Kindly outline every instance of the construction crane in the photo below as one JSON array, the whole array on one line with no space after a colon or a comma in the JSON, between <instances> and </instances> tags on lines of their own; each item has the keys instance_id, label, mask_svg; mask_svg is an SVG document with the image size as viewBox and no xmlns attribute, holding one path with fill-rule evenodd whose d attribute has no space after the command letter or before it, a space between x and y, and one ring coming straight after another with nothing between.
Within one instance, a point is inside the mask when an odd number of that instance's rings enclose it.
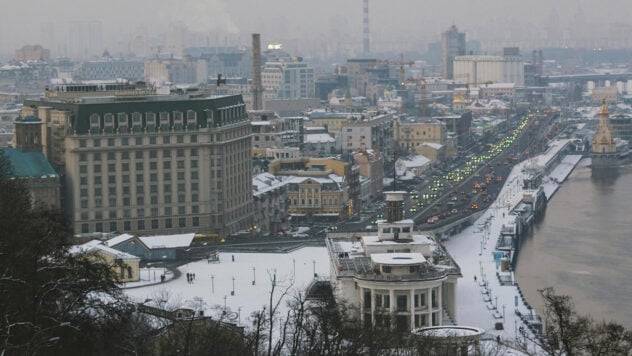
<instances>
[{"instance_id":1,"label":"construction crane","mask_svg":"<svg viewBox=\"0 0 632 356\"><path fill-rule=\"evenodd\" d=\"M453 76L455 80L458 78L465 78L466 92L466 96L465 100L467 105L471 104L470 103L470 73L463 73L461 74L455 75Z\"/></svg>"},{"instance_id":2,"label":"construction crane","mask_svg":"<svg viewBox=\"0 0 632 356\"><path fill-rule=\"evenodd\" d=\"M400 55L400 60L398 61L385 60L380 62L382 64L386 66L397 65L399 66L399 88L402 92L406 89L405 68L406 65L410 66L414 65L415 61L404 61L404 55L402 52Z\"/></svg>"},{"instance_id":3,"label":"construction crane","mask_svg":"<svg viewBox=\"0 0 632 356\"><path fill-rule=\"evenodd\" d=\"M407 78L406 81L409 82L413 82L419 87L420 91L420 117L424 117L428 116L426 111L427 109L427 84L425 76L425 68L422 69L421 77L413 78Z\"/></svg>"}]
</instances>

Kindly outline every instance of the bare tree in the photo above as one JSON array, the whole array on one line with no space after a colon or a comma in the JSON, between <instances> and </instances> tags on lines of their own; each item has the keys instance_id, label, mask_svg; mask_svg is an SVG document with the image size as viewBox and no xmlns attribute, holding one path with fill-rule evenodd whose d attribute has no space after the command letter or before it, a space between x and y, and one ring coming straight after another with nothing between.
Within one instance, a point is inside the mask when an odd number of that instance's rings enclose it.
<instances>
[{"instance_id":1,"label":"bare tree","mask_svg":"<svg viewBox=\"0 0 632 356\"><path fill-rule=\"evenodd\" d=\"M592 321L587 317L579 315L576 312L570 296L560 295L555 294L553 288L547 288L539 291L544 300L545 306L544 321L546 326L544 334L544 349L551 355L568 355L566 356L580 355L586 351L587 347L587 338L592 326Z\"/></svg>"}]
</instances>

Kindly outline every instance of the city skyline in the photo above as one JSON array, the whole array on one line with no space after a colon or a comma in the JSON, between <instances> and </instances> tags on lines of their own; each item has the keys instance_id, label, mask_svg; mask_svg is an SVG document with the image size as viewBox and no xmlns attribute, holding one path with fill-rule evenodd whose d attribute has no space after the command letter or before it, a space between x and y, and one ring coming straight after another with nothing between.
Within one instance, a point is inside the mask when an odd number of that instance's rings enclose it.
<instances>
[{"instance_id":1,"label":"city skyline","mask_svg":"<svg viewBox=\"0 0 632 356\"><path fill-rule=\"evenodd\" d=\"M128 53L133 41L144 38L152 48L151 53L159 51L175 52L187 46L212 45L248 45L250 33L261 33L266 42L279 41L295 52L325 57L340 52L347 54L361 54L363 42L362 1L339 4L331 0L316 2L295 3L285 0L270 0L265 7L249 11L257 5L253 0L219 1L186 0L175 6L170 3L151 3L143 0L131 3L114 0L107 3L93 2L73 4L71 12L62 2L38 4L31 0L5 6L6 11L0 16L0 55L10 56L23 44L40 44L50 49L54 57L68 56L83 59L92 58L107 49L112 53ZM401 50L424 51L428 43L439 41L441 33L454 24L471 39L481 41L486 52L512 44L551 46L600 46L605 48L629 46L625 35L631 27L625 23L626 17L632 10L632 5L618 0L610 0L600 5L586 1L562 1L552 4L541 0L508 5L498 0L486 1L484 5L463 1L454 1L448 10L440 3L421 4L410 0L399 0L396 4L375 0L369 2L370 36L372 53ZM11 30L17 28L29 28L23 31ZM87 34L78 36L79 29Z\"/></svg>"}]
</instances>

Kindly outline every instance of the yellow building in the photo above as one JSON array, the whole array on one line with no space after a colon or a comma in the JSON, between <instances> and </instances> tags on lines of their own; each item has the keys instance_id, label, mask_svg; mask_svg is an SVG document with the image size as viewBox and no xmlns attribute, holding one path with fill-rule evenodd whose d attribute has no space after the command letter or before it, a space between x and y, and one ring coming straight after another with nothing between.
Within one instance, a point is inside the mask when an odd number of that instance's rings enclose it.
<instances>
[{"instance_id":1,"label":"yellow building","mask_svg":"<svg viewBox=\"0 0 632 356\"><path fill-rule=\"evenodd\" d=\"M297 159L283 159L272 161L269 165L269 173L277 175L295 176L287 183L289 203L288 212L294 216L338 216L342 217L353 214L359 205L360 186L359 181L359 169L346 162L335 159L323 158L299 158Z\"/></svg>"},{"instance_id":2,"label":"yellow building","mask_svg":"<svg viewBox=\"0 0 632 356\"><path fill-rule=\"evenodd\" d=\"M84 244L76 246L71 249L71 253L78 254L83 253L96 260L103 261L111 267L114 272L118 277L118 282L124 283L129 282L135 282L140 280L140 258L131 254L113 249L102 244L101 241L93 240Z\"/></svg>"},{"instance_id":3,"label":"yellow building","mask_svg":"<svg viewBox=\"0 0 632 356\"><path fill-rule=\"evenodd\" d=\"M421 154L430 158L424 151L423 144L430 143L441 145L445 145L447 141L447 131L445 123L434 119L425 118L423 119L417 119L410 121L398 122L396 131L398 144L403 149L408 150L414 153Z\"/></svg>"}]
</instances>

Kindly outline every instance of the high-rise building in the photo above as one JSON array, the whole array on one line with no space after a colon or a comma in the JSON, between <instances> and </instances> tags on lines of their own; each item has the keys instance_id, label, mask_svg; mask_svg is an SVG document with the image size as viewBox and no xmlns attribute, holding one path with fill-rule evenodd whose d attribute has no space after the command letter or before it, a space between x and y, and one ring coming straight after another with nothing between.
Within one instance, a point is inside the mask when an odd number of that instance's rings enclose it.
<instances>
[{"instance_id":1,"label":"high-rise building","mask_svg":"<svg viewBox=\"0 0 632 356\"><path fill-rule=\"evenodd\" d=\"M262 73L262 84L269 99L289 99L312 98L315 96L315 92L314 69L307 63L297 60L290 61L267 62L264 67Z\"/></svg>"},{"instance_id":2,"label":"high-rise building","mask_svg":"<svg viewBox=\"0 0 632 356\"><path fill-rule=\"evenodd\" d=\"M251 150L251 128L241 95L208 97L200 93L172 95L156 95L153 89L122 84L110 85L103 87L96 85L64 85L49 90L42 99L25 101L22 116L34 116L42 121L42 150L62 177L63 186L63 205L76 233L124 231L133 234L166 234L188 232L216 233L225 236L247 229L253 225Z\"/></svg>"},{"instance_id":3,"label":"high-rise building","mask_svg":"<svg viewBox=\"0 0 632 356\"><path fill-rule=\"evenodd\" d=\"M442 76L446 79L454 79L453 63L454 57L465 55L466 45L465 33L459 32L456 26L452 25L449 30L442 33Z\"/></svg>"}]
</instances>

